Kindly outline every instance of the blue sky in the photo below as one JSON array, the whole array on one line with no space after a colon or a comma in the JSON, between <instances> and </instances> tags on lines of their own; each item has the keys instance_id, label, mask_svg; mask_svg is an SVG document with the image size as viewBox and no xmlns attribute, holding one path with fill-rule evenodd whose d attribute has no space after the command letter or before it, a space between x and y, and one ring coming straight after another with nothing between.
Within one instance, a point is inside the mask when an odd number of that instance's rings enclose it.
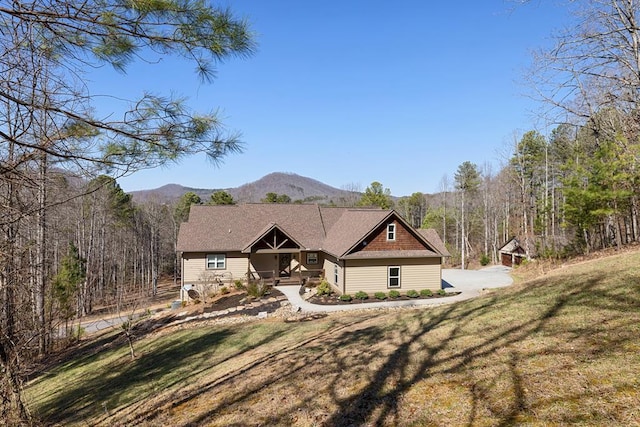
<instances>
[{"instance_id":1,"label":"blue sky","mask_svg":"<svg viewBox=\"0 0 640 427\"><path fill-rule=\"evenodd\" d=\"M479 164L492 163L494 172L498 170L507 146L513 143L514 135L533 129L548 133L532 113L538 106L522 95L527 89L522 84L523 71L531 60L530 50L547 45L553 30L562 26L566 11L554 1L536 1L523 5L503 0L423 1L332 1L236 0L225 3L238 15L248 19L257 35L258 51L249 59L230 59L219 65L214 84L200 84L191 66L165 57L156 65L137 63L124 74L97 72L93 84L119 96L138 96L145 90L161 94L181 94L197 112L217 110L228 128L242 133L246 151L228 157L217 167L201 156L190 157L173 166L138 172L117 180L125 191L155 188L170 183L199 188L225 188L238 186L276 171L305 175L338 188L354 184L363 189L373 181L379 181L396 196L438 192L443 175L452 180L457 167L466 160ZM108 112L108 103L98 108Z\"/></svg>"}]
</instances>

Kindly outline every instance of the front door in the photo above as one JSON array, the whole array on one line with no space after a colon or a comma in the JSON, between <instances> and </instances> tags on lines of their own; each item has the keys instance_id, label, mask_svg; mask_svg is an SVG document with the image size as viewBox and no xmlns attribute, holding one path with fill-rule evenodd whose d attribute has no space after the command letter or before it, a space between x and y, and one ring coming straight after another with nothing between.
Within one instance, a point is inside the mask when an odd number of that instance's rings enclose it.
<instances>
[{"instance_id":1,"label":"front door","mask_svg":"<svg viewBox=\"0 0 640 427\"><path fill-rule=\"evenodd\" d=\"M291 254L286 253L283 253L279 254L279 277L290 277Z\"/></svg>"}]
</instances>

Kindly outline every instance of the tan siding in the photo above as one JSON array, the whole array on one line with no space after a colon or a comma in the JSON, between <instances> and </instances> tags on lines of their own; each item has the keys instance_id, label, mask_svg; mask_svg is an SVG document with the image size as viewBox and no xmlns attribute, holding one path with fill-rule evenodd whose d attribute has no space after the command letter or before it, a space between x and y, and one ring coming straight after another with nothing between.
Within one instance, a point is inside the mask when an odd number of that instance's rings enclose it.
<instances>
[{"instance_id":1,"label":"tan siding","mask_svg":"<svg viewBox=\"0 0 640 427\"><path fill-rule=\"evenodd\" d=\"M343 289L344 279L344 272L342 267L340 263L335 258L329 257L325 257L323 264L323 268L325 273L325 277L328 282L329 283L334 286L335 289L342 293ZM335 282L334 267L336 265L338 265L338 283Z\"/></svg>"},{"instance_id":2,"label":"tan siding","mask_svg":"<svg viewBox=\"0 0 640 427\"><path fill-rule=\"evenodd\" d=\"M418 291L425 289L437 290L441 288L441 267L438 258L426 258L424 259L393 259L385 260L383 265L380 260L347 260L347 272L346 293L353 294L359 291L364 291L370 294L380 291L388 292L387 282L388 266L401 266L400 288L393 288L405 292L412 289Z\"/></svg>"},{"instance_id":3,"label":"tan siding","mask_svg":"<svg viewBox=\"0 0 640 427\"><path fill-rule=\"evenodd\" d=\"M247 270L247 256L240 253L226 253L226 268L217 270L206 270L206 257L207 253L185 253L183 256L183 284L190 284L195 283L202 279L203 274L221 274L230 273L225 276L225 279L235 280L243 278Z\"/></svg>"},{"instance_id":4,"label":"tan siding","mask_svg":"<svg viewBox=\"0 0 640 427\"><path fill-rule=\"evenodd\" d=\"M196 282L201 273L205 270L206 254L202 253L186 253L182 255L183 261L182 279L184 284L188 284Z\"/></svg>"},{"instance_id":5,"label":"tan siding","mask_svg":"<svg viewBox=\"0 0 640 427\"><path fill-rule=\"evenodd\" d=\"M246 255L242 254L231 254L227 256L227 267L226 271L231 272L232 276L232 280L243 279L246 275L248 267L248 259Z\"/></svg>"},{"instance_id":6,"label":"tan siding","mask_svg":"<svg viewBox=\"0 0 640 427\"><path fill-rule=\"evenodd\" d=\"M379 291L386 291L387 269L387 265L370 265L369 263L349 260L347 263L347 272L346 293L352 295L359 291L364 291L370 294Z\"/></svg>"},{"instance_id":7,"label":"tan siding","mask_svg":"<svg viewBox=\"0 0 640 427\"><path fill-rule=\"evenodd\" d=\"M441 273L440 264L435 265L405 265L401 266L401 288L405 291L412 289L419 291L423 289L430 289L434 291L441 289Z\"/></svg>"},{"instance_id":8,"label":"tan siding","mask_svg":"<svg viewBox=\"0 0 640 427\"><path fill-rule=\"evenodd\" d=\"M329 259L325 259L323 262L322 267L323 268L325 277L329 283L333 283L333 281L332 277L334 269L333 270L334 263Z\"/></svg>"}]
</instances>

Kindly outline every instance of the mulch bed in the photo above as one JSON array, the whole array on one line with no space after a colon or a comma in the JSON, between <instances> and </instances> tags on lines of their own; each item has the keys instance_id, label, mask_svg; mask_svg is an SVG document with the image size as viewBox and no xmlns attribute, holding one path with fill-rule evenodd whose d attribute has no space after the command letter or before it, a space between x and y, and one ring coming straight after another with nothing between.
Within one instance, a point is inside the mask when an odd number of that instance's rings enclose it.
<instances>
[{"instance_id":1,"label":"mulch bed","mask_svg":"<svg viewBox=\"0 0 640 427\"><path fill-rule=\"evenodd\" d=\"M261 312L273 313L281 307L281 302L287 298L277 288L271 288L266 295L261 298L257 299L248 296L246 292L242 292L236 291L229 294L219 296L212 300L207 302L206 306L202 312L209 313L229 310L233 310L223 316L245 315L254 316ZM351 301L340 301L337 294L319 296L315 295L306 300L310 303L320 305L365 305L370 303L399 301L433 299L438 299L445 298L459 294L461 292L449 292L445 295L440 295L434 294L430 297L419 296L415 298L411 298L405 295L395 298L388 298L384 300L378 299L371 295L366 300L354 299Z\"/></svg>"},{"instance_id":2,"label":"mulch bed","mask_svg":"<svg viewBox=\"0 0 640 427\"><path fill-rule=\"evenodd\" d=\"M378 299L371 295L367 299L363 300L354 298L350 301L340 301L337 294L319 296L315 295L311 297L307 300L309 303L321 305L354 305L371 303L413 300L426 300L446 298L460 294L460 292L447 292L446 295L441 295L433 294L432 296L428 297L419 296L415 298L411 298L405 295L403 295L397 298L387 298L383 300Z\"/></svg>"}]
</instances>

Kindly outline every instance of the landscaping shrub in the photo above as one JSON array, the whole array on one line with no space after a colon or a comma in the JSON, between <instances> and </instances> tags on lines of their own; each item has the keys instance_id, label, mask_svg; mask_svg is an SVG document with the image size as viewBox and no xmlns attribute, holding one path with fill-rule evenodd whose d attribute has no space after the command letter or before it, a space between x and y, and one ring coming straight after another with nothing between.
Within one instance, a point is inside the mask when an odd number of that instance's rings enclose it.
<instances>
[{"instance_id":1,"label":"landscaping shrub","mask_svg":"<svg viewBox=\"0 0 640 427\"><path fill-rule=\"evenodd\" d=\"M223 295L230 293L230 291L226 286L222 286L220 289L220 293Z\"/></svg>"},{"instance_id":2,"label":"landscaping shrub","mask_svg":"<svg viewBox=\"0 0 640 427\"><path fill-rule=\"evenodd\" d=\"M394 299L400 297L400 292L396 290L391 290L388 295L389 297Z\"/></svg>"},{"instance_id":3,"label":"landscaping shrub","mask_svg":"<svg viewBox=\"0 0 640 427\"><path fill-rule=\"evenodd\" d=\"M352 300L352 297L348 294L344 294L340 295L339 299L342 301L348 302Z\"/></svg>"},{"instance_id":4,"label":"landscaping shrub","mask_svg":"<svg viewBox=\"0 0 640 427\"><path fill-rule=\"evenodd\" d=\"M444 289L440 289L437 291L437 295L441 296L445 296L446 295L446 291Z\"/></svg>"},{"instance_id":5,"label":"landscaping shrub","mask_svg":"<svg viewBox=\"0 0 640 427\"><path fill-rule=\"evenodd\" d=\"M260 298L265 295L269 287L262 281L256 281L254 282L250 282L246 287L246 291L249 296L256 298Z\"/></svg>"},{"instance_id":6,"label":"landscaping shrub","mask_svg":"<svg viewBox=\"0 0 640 427\"><path fill-rule=\"evenodd\" d=\"M406 295L410 298L417 298L420 294L415 290L409 290Z\"/></svg>"},{"instance_id":7,"label":"landscaping shrub","mask_svg":"<svg viewBox=\"0 0 640 427\"><path fill-rule=\"evenodd\" d=\"M375 292L374 296L376 297L374 298L381 300L385 300L387 297L385 293L383 292Z\"/></svg>"},{"instance_id":8,"label":"landscaping shrub","mask_svg":"<svg viewBox=\"0 0 640 427\"><path fill-rule=\"evenodd\" d=\"M332 289L330 284L325 280L322 280L318 286L316 288L316 292L318 296L326 295L330 295L332 293Z\"/></svg>"},{"instance_id":9,"label":"landscaping shrub","mask_svg":"<svg viewBox=\"0 0 640 427\"><path fill-rule=\"evenodd\" d=\"M363 291L358 291L355 295L355 297L356 299L365 300L369 297L367 293Z\"/></svg>"},{"instance_id":10,"label":"landscaping shrub","mask_svg":"<svg viewBox=\"0 0 640 427\"><path fill-rule=\"evenodd\" d=\"M236 279L234 282L234 285L237 290L245 290L246 288L246 287L240 279Z\"/></svg>"},{"instance_id":11,"label":"landscaping shrub","mask_svg":"<svg viewBox=\"0 0 640 427\"><path fill-rule=\"evenodd\" d=\"M420 291L420 295L424 297L429 297L433 296L433 292L429 289L423 289Z\"/></svg>"},{"instance_id":12,"label":"landscaping shrub","mask_svg":"<svg viewBox=\"0 0 640 427\"><path fill-rule=\"evenodd\" d=\"M480 263L482 266L486 266L489 264L490 260L490 259L487 254L482 254L481 258L480 259Z\"/></svg>"}]
</instances>

